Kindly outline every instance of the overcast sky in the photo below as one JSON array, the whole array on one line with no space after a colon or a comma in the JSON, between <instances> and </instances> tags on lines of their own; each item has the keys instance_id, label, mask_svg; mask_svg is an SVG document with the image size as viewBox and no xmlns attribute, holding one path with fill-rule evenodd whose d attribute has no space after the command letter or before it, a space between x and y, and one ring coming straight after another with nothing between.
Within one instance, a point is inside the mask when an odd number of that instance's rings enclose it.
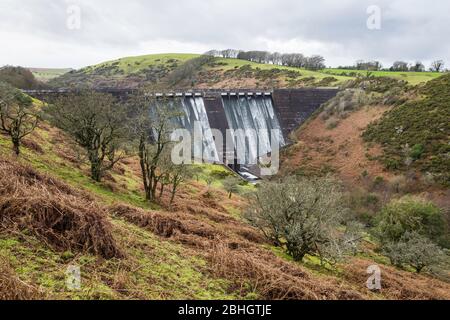
<instances>
[{"instance_id":1,"label":"overcast sky","mask_svg":"<svg viewBox=\"0 0 450 320\"><path fill-rule=\"evenodd\" d=\"M444 59L450 68L450 1L444 0L280 0L130 0L123 1L105 0L0 0L0 65L6 64L33 67L68 67L77 68L125 56L155 53L178 52L202 53L210 49L220 49L233 48L247 50L263 50L324 55L329 66L352 64L358 59L378 59L386 66L399 59L410 61L421 60L427 64L433 59ZM367 20L377 16L368 15L367 10L370 5L377 5L381 11L381 29L368 29ZM77 16L81 17L79 25Z\"/></svg>"}]
</instances>

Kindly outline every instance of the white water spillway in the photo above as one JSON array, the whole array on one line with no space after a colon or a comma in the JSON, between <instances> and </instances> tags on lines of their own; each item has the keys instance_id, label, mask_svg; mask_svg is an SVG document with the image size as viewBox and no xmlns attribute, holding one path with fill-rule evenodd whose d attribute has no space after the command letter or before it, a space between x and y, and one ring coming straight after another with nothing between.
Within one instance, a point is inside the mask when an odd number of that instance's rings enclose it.
<instances>
[{"instance_id":1,"label":"white water spillway","mask_svg":"<svg viewBox=\"0 0 450 320\"><path fill-rule=\"evenodd\" d=\"M278 118L275 112L272 100L270 96L263 96L257 97L245 96L241 97L237 96L229 96L223 98L224 109L231 133L235 139L235 149L245 145L245 156L244 163L254 163L258 157L266 155L272 152L272 142L280 147L285 145L285 141L282 132Z\"/></svg>"},{"instance_id":2,"label":"white water spillway","mask_svg":"<svg viewBox=\"0 0 450 320\"><path fill-rule=\"evenodd\" d=\"M186 129L191 133L192 149L192 154L195 159L202 159L208 162L220 162L219 156L213 136L205 108L204 102L202 97L183 97L166 100L172 110L180 111L180 115L174 119L174 127Z\"/></svg>"},{"instance_id":3,"label":"white water spillway","mask_svg":"<svg viewBox=\"0 0 450 320\"><path fill-rule=\"evenodd\" d=\"M238 158L238 163L244 165L248 164L257 165L259 157L271 154L273 145L278 148L285 145L285 141L271 96L228 96L220 97L220 106L215 112L219 119L212 125L208 114L211 115L211 110L206 110L204 97L186 96L164 99L162 103L169 103L170 109L179 111L180 115L173 120L175 127L185 129L190 132L192 153L194 159L202 159L207 162L227 162L224 158L224 152L232 152L236 155L232 158L227 154L228 163L234 163L234 158ZM218 131L222 133L222 142L217 141L218 137L213 134ZM226 144L226 151L222 147Z\"/></svg>"}]
</instances>

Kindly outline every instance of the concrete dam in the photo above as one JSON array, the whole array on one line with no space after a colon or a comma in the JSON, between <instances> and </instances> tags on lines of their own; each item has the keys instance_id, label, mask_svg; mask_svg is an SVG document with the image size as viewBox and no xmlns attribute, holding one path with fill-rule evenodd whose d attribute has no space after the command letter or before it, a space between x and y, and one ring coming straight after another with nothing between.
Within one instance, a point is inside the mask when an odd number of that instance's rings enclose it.
<instances>
[{"instance_id":1,"label":"concrete dam","mask_svg":"<svg viewBox=\"0 0 450 320\"><path fill-rule=\"evenodd\" d=\"M201 158L207 161L227 164L237 171L243 166L252 164L257 158L272 153L272 143L278 144L281 148L289 143L288 136L316 111L321 105L336 95L339 89L311 88L301 89L278 89L271 91L243 90L208 90L184 92L154 93L157 102L159 97L166 97L163 101L168 101L172 108L182 111L180 116L173 121L176 127L187 129L191 134L201 132L201 139L192 139L192 150L195 158ZM27 91L28 94L37 98L44 99L52 95L65 94L65 90L51 91ZM103 91L110 93L122 99L126 98L133 91L112 89ZM239 164L235 158L239 147L244 148L245 154L239 157ZM223 139L222 143L217 142L215 132L220 132ZM232 146L226 146L225 140L231 135ZM270 134L273 132L280 132L277 134ZM255 170L247 170L256 173Z\"/></svg>"}]
</instances>

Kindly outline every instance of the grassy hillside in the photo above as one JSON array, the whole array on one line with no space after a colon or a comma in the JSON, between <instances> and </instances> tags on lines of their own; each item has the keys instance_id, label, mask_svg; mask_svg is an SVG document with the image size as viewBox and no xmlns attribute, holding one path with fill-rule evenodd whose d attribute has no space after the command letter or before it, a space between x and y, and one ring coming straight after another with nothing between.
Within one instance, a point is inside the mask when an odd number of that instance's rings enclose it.
<instances>
[{"instance_id":1,"label":"grassy hillside","mask_svg":"<svg viewBox=\"0 0 450 320\"><path fill-rule=\"evenodd\" d=\"M83 299L309 299L450 298L448 284L430 278L395 269L385 259L373 250L372 241L368 235L363 250L349 260L332 267L322 268L316 256L308 256L303 263L294 262L280 250L273 247L258 231L247 225L242 216L246 201L240 195L229 199L221 184L227 171L220 166L200 165L201 171L196 179L184 184L172 209L168 209L169 194L165 194L160 205L151 205L144 201L138 162L134 157L123 160L102 183L93 182L89 177L89 170L71 140L58 130L44 123L25 142L20 158L11 157L11 146L7 137L0 135L0 297L28 299L38 298ZM383 291L371 292L366 288L367 268L375 261L380 264L384 274ZM79 266L81 271L81 290L70 291L66 285L66 270L69 265ZM210 187L204 180L210 177L214 179ZM242 187L241 192L248 192L252 187Z\"/></svg>"},{"instance_id":2,"label":"grassy hillside","mask_svg":"<svg viewBox=\"0 0 450 320\"><path fill-rule=\"evenodd\" d=\"M383 71L371 71L371 74L377 77L388 77L400 80L406 80L410 85L415 85L435 79L442 75L442 73L434 72L405 72ZM367 71L361 70L356 70L334 69L324 69L323 72L324 73L335 76L348 76L353 77L356 75L366 76Z\"/></svg>"},{"instance_id":3,"label":"grassy hillside","mask_svg":"<svg viewBox=\"0 0 450 320\"><path fill-rule=\"evenodd\" d=\"M208 63L189 73L185 78L177 82L176 87L181 88L267 88L317 86L322 87L339 86L349 80L353 79L358 75L366 75L363 71L350 71L335 69L326 69L319 71L312 71L298 68L256 63L244 60L235 59L215 58L213 62ZM162 88L169 88L170 86L166 81L169 74L175 71L188 61L200 57L195 54L155 54L149 55L123 58L98 64L75 71L70 72L50 81L52 85L57 87L73 85L101 87L118 87L133 88L145 83L159 83ZM377 77L391 77L397 79L404 80L413 85L439 77L439 73L425 72L421 73L407 72L374 72L373 75Z\"/></svg>"},{"instance_id":4,"label":"grassy hillside","mask_svg":"<svg viewBox=\"0 0 450 320\"><path fill-rule=\"evenodd\" d=\"M101 63L97 65L89 66L79 70L74 70L49 82L50 85L57 87L65 87L73 85L77 86L98 87L111 87L134 88L144 83L153 83L158 82L165 78L168 74L185 62L198 56L194 54L157 54L153 55L149 55L133 57L128 57Z\"/></svg>"},{"instance_id":5,"label":"grassy hillside","mask_svg":"<svg viewBox=\"0 0 450 320\"><path fill-rule=\"evenodd\" d=\"M43 82L47 82L53 79L63 75L71 71L73 69L67 68L28 68L33 74L36 78L38 80Z\"/></svg>"},{"instance_id":6,"label":"grassy hillside","mask_svg":"<svg viewBox=\"0 0 450 320\"><path fill-rule=\"evenodd\" d=\"M98 64L99 65L89 66L81 70L89 75L107 69L113 69L126 75L138 74L145 71L148 68L154 66L176 66L200 55L195 54L156 54L140 56L128 57L123 58Z\"/></svg>"},{"instance_id":7,"label":"grassy hillside","mask_svg":"<svg viewBox=\"0 0 450 320\"><path fill-rule=\"evenodd\" d=\"M415 195L431 200L442 208L450 222L450 199L448 191L450 166L448 145L450 134L449 124L450 112L448 92L450 92L449 75L444 75L417 87L406 86L404 82L380 77L361 79L348 84L348 88L323 106L318 112L293 134L294 144L283 151L281 169L283 175L320 176L331 174L337 176L344 182L348 192L348 203L365 223L371 224L378 211L392 199L408 195Z\"/></svg>"},{"instance_id":8,"label":"grassy hillside","mask_svg":"<svg viewBox=\"0 0 450 320\"><path fill-rule=\"evenodd\" d=\"M415 169L420 171L430 179L440 183L447 187L450 187L450 121L450 73L429 82L417 91L418 98L394 108L378 121L370 126L364 134L365 140L380 143L385 153L380 159L389 170L404 170ZM413 91L409 95L414 96Z\"/></svg>"}]
</instances>

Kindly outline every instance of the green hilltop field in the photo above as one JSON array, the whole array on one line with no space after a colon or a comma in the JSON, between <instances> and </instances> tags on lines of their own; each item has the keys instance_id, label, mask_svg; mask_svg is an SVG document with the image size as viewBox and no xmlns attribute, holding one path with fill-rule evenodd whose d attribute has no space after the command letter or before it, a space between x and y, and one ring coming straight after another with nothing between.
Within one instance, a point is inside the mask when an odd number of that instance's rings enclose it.
<instances>
[{"instance_id":1,"label":"green hilltop field","mask_svg":"<svg viewBox=\"0 0 450 320\"><path fill-rule=\"evenodd\" d=\"M175 85L167 83L167 77L183 68L180 73L184 75L176 84L176 88L243 88L258 87L262 88L301 87L332 87L339 86L349 80L355 79L358 75L365 76L368 72L360 70L326 69L315 71L298 68L252 62L246 60L222 58L212 58L206 63L195 64L193 61L202 55L194 54L167 53L128 57L101 63L65 73L61 73L60 77L53 77L54 73L47 74L51 86L62 87L73 85L79 85L97 87L120 87L131 88L139 86L145 83L158 83L164 89ZM400 80L404 80L413 86L439 77L440 73L432 72L402 72L376 71L369 74L376 77L389 77ZM193 64L192 70L186 71L188 63Z\"/></svg>"}]
</instances>

